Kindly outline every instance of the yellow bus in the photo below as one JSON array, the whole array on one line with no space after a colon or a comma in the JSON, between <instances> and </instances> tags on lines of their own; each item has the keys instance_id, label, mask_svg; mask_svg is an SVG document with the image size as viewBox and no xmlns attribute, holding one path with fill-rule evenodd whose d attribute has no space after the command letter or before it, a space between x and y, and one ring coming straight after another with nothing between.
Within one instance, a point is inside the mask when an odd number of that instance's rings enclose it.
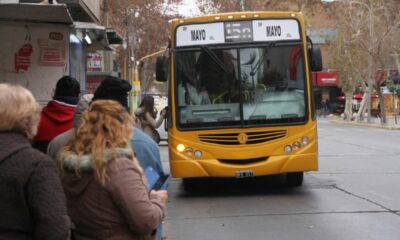
<instances>
[{"instance_id":1,"label":"yellow bus","mask_svg":"<svg viewBox=\"0 0 400 240\"><path fill-rule=\"evenodd\" d=\"M301 13L289 12L237 12L172 20L170 42L166 53L157 59L156 68L156 80L169 82L169 105L167 126L168 131L169 156L171 173L174 177L183 178L184 188L190 188L199 178L216 177L241 178L285 173L288 186L299 186L303 183L303 172L318 170L317 135L317 126L312 94L311 71L322 71L321 53L318 48L314 48L310 39L306 36L304 20Z\"/></svg>"}]
</instances>

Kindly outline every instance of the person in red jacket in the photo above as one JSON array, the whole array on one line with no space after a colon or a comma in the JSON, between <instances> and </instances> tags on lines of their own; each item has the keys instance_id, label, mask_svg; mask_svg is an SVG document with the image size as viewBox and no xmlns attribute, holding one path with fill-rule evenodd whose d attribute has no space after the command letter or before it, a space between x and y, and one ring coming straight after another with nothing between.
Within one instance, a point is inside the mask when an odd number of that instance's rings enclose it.
<instances>
[{"instance_id":1,"label":"person in red jacket","mask_svg":"<svg viewBox=\"0 0 400 240\"><path fill-rule=\"evenodd\" d=\"M35 148L45 153L46 153L49 142L55 137L73 127L73 118L79 98L80 90L80 83L75 79L68 76L63 76L57 83L53 99L42 109L39 127L37 135L34 137L32 145Z\"/></svg>"}]
</instances>

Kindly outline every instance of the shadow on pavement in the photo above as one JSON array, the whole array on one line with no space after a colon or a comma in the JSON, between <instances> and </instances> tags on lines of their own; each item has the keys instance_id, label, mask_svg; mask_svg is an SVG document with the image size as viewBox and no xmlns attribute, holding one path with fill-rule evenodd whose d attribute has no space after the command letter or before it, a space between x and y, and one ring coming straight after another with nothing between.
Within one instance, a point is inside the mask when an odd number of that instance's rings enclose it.
<instances>
[{"instance_id":1,"label":"shadow on pavement","mask_svg":"<svg viewBox=\"0 0 400 240\"><path fill-rule=\"evenodd\" d=\"M259 177L239 179L231 178L201 178L197 179L193 182L191 182L189 186L181 180L176 180L180 182L180 187L181 189L179 197L209 197L252 195L268 195L285 194L289 195L302 193L307 188L303 186L297 187L287 187L284 174L279 175L274 175Z\"/></svg>"}]
</instances>

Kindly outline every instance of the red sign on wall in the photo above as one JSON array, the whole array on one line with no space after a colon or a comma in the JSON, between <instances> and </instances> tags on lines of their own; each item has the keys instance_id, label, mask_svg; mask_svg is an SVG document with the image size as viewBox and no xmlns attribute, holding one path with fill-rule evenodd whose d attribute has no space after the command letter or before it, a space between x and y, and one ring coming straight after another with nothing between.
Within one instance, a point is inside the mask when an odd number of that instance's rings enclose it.
<instances>
[{"instance_id":1,"label":"red sign on wall","mask_svg":"<svg viewBox=\"0 0 400 240\"><path fill-rule=\"evenodd\" d=\"M33 50L33 48L31 44L29 43L25 43L15 54L15 71L17 72L24 71L28 71L29 68L31 63L31 57Z\"/></svg>"},{"instance_id":2,"label":"red sign on wall","mask_svg":"<svg viewBox=\"0 0 400 240\"><path fill-rule=\"evenodd\" d=\"M100 53L88 53L87 56L87 71L90 72L99 72L103 71L103 55Z\"/></svg>"},{"instance_id":3,"label":"red sign on wall","mask_svg":"<svg viewBox=\"0 0 400 240\"><path fill-rule=\"evenodd\" d=\"M338 85L340 80L339 73L337 72L313 72L312 75L313 80L312 78L314 84L320 86L336 86Z\"/></svg>"},{"instance_id":4,"label":"red sign on wall","mask_svg":"<svg viewBox=\"0 0 400 240\"><path fill-rule=\"evenodd\" d=\"M44 39L38 39L38 43L40 48L39 60L39 64L43 66L64 66L66 63L66 53L65 46L64 42L60 41L55 41Z\"/></svg>"}]
</instances>

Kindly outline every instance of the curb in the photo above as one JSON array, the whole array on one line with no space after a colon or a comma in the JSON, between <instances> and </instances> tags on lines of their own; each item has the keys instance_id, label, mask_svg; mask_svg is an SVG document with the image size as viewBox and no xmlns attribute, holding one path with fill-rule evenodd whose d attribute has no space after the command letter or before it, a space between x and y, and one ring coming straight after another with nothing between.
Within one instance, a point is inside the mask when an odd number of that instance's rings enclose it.
<instances>
[{"instance_id":1,"label":"curb","mask_svg":"<svg viewBox=\"0 0 400 240\"><path fill-rule=\"evenodd\" d=\"M370 128L378 128L390 130L400 130L400 125L385 125L374 123L356 122L352 121L348 121L336 119L329 119L330 122L339 124L343 124L359 126Z\"/></svg>"}]
</instances>

